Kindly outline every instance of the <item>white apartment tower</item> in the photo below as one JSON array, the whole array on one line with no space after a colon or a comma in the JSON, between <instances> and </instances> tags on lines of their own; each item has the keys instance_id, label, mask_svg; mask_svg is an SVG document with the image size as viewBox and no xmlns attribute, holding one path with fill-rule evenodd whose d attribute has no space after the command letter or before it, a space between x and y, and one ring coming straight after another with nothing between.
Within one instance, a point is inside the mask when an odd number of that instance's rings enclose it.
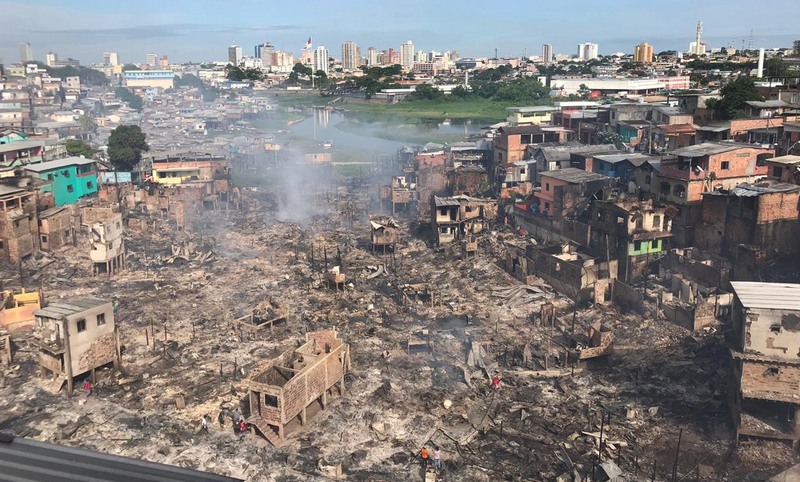
<instances>
[{"instance_id":1,"label":"white apartment tower","mask_svg":"<svg viewBox=\"0 0 800 482\"><path fill-rule=\"evenodd\" d=\"M21 63L29 62L33 60L32 48L30 42L24 42L19 45L20 59Z\"/></svg>"},{"instance_id":2,"label":"white apartment tower","mask_svg":"<svg viewBox=\"0 0 800 482\"><path fill-rule=\"evenodd\" d=\"M314 49L313 54L313 67L315 72L323 71L327 75L329 71L329 51L323 46L319 46Z\"/></svg>"},{"instance_id":3,"label":"white apartment tower","mask_svg":"<svg viewBox=\"0 0 800 482\"><path fill-rule=\"evenodd\" d=\"M46 65L52 67L54 67L58 60L58 57L56 53L52 52L48 52L48 54L46 54Z\"/></svg>"},{"instance_id":4,"label":"white apartment tower","mask_svg":"<svg viewBox=\"0 0 800 482\"><path fill-rule=\"evenodd\" d=\"M346 41L342 46L342 69L352 71L357 69L361 64L361 54L360 47L355 43L351 41Z\"/></svg>"},{"instance_id":5,"label":"white apartment tower","mask_svg":"<svg viewBox=\"0 0 800 482\"><path fill-rule=\"evenodd\" d=\"M228 49L228 62L234 65L239 65L243 57L242 52L242 48L238 45L231 45Z\"/></svg>"},{"instance_id":6,"label":"white apartment tower","mask_svg":"<svg viewBox=\"0 0 800 482\"><path fill-rule=\"evenodd\" d=\"M156 67L157 63L157 55L154 53L148 53L146 56L146 63L151 67Z\"/></svg>"},{"instance_id":7,"label":"white apartment tower","mask_svg":"<svg viewBox=\"0 0 800 482\"><path fill-rule=\"evenodd\" d=\"M104 65L109 66L115 66L119 65L118 56L117 52L104 52L103 56L104 60Z\"/></svg>"},{"instance_id":8,"label":"white apartment tower","mask_svg":"<svg viewBox=\"0 0 800 482\"><path fill-rule=\"evenodd\" d=\"M414 60L414 47L413 42L410 40L405 43L401 44L400 51L400 58L402 67L409 69L413 68Z\"/></svg>"},{"instance_id":9,"label":"white apartment tower","mask_svg":"<svg viewBox=\"0 0 800 482\"><path fill-rule=\"evenodd\" d=\"M543 44L542 49L542 60L545 65L552 63L553 57L553 46L550 44Z\"/></svg>"},{"instance_id":10,"label":"white apartment tower","mask_svg":"<svg viewBox=\"0 0 800 482\"><path fill-rule=\"evenodd\" d=\"M367 65L370 67L380 65L379 58L379 51L373 47L369 47L367 53Z\"/></svg>"},{"instance_id":11,"label":"white apartment tower","mask_svg":"<svg viewBox=\"0 0 800 482\"><path fill-rule=\"evenodd\" d=\"M598 44L592 43L582 43L578 45L578 60L586 61L596 59L598 58L598 51L599 49Z\"/></svg>"}]
</instances>

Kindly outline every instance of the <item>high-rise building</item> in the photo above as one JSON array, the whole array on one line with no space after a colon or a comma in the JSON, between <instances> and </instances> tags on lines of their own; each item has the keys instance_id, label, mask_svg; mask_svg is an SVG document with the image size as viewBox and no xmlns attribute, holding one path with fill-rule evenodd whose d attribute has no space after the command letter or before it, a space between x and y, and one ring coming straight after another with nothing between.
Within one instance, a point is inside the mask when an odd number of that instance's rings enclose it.
<instances>
[{"instance_id":1,"label":"high-rise building","mask_svg":"<svg viewBox=\"0 0 800 482\"><path fill-rule=\"evenodd\" d=\"M319 46L314 49L313 56L313 67L315 71L322 71L327 75L329 71L329 51L323 46Z\"/></svg>"},{"instance_id":2,"label":"high-rise building","mask_svg":"<svg viewBox=\"0 0 800 482\"><path fill-rule=\"evenodd\" d=\"M20 59L21 62L29 62L33 60L32 48L30 42L24 42L19 45Z\"/></svg>"},{"instance_id":3,"label":"high-rise building","mask_svg":"<svg viewBox=\"0 0 800 482\"><path fill-rule=\"evenodd\" d=\"M413 42L410 40L405 43L401 44L400 51L400 63L403 68L409 69L413 68L414 58L414 47Z\"/></svg>"},{"instance_id":4,"label":"high-rise building","mask_svg":"<svg viewBox=\"0 0 800 482\"><path fill-rule=\"evenodd\" d=\"M164 69L168 69L169 65L168 55L163 55L160 60L160 68Z\"/></svg>"},{"instance_id":5,"label":"high-rise building","mask_svg":"<svg viewBox=\"0 0 800 482\"><path fill-rule=\"evenodd\" d=\"M148 53L146 56L146 62L148 66L152 67L156 67L157 63L157 55L154 53Z\"/></svg>"},{"instance_id":6,"label":"high-rise building","mask_svg":"<svg viewBox=\"0 0 800 482\"><path fill-rule=\"evenodd\" d=\"M647 42L643 42L635 47L634 54L634 62L645 63L652 63L653 55L653 47L649 44Z\"/></svg>"},{"instance_id":7,"label":"high-rise building","mask_svg":"<svg viewBox=\"0 0 800 482\"><path fill-rule=\"evenodd\" d=\"M228 62L234 65L238 66L242 59L242 48L238 45L231 45L228 49Z\"/></svg>"},{"instance_id":8,"label":"high-rise building","mask_svg":"<svg viewBox=\"0 0 800 482\"><path fill-rule=\"evenodd\" d=\"M542 49L542 59L543 63L547 65L551 63L553 59L553 48L551 44L543 44Z\"/></svg>"},{"instance_id":9,"label":"high-rise building","mask_svg":"<svg viewBox=\"0 0 800 482\"><path fill-rule=\"evenodd\" d=\"M119 65L118 55L117 52L104 52L103 57L104 61L104 65L109 66L115 66Z\"/></svg>"},{"instance_id":10,"label":"high-rise building","mask_svg":"<svg viewBox=\"0 0 800 482\"><path fill-rule=\"evenodd\" d=\"M423 51L421 50L416 52L414 61L416 62L414 63L421 62L427 62L428 60L428 55Z\"/></svg>"},{"instance_id":11,"label":"high-rise building","mask_svg":"<svg viewBox=\"0 0 800 482\"><path fill-rule=\"evenodd\" d=\"M702 41L702 31L703 25L702 21L698 21L696 27L696 37L694 42L690 42L689 49L689 54L700 55L705 55L705 45Z\"/></svg>"},{"instance_id":12,"label":"high-rise building","mask_svg":"<svg viewBox=\"0 0 800 482\"><path fill-rule=\"evenodd\" d=\"M361 64L361 54L360 47L355 43L351 41L348 41L341 45L342 55L342 69L352 71L357 69Z\"/></svg>"},{"instance_id":13,"label":"high-rise building","mask_svg":"<svg viewBox=\"0 0 800 482\"><path fill-rule=\"evenodd\" d=\"M379 60L379 51L373 47L369 47L367 51L367 66L376 66L380 64Z\"/></svg>"},{"instance_id":14,"label":"high-rise building","mask_svg":"<svg viewBox=\"0 0 800 482\"><path fill-rule=\"evenodd\" d=\"M276 65L274 55L276 51L274 46L270 42L266 42L255 47L255 57L261 59L262 66L267 68Z\"/></svg>"},{"instance_id":15,"label":"high-rise building","mask_svg":"<svg viewBox=\"0 0 800 482\"><path fill-rule=\"evenodd\" d=\"M586 61L596 59L598 58L598 54L599 48L598 44L592 43L579 43L578 46L578 60Z\"/></svg>"},{"instance_id":16,"label":"high-rise building","mask_svg":"<svg viewBox=\"0 0 800 482\"><path fill-rule=\"evenodd\" d=\"M795 40L793 43L793 56L798 57L800 57L800 40Z\"/></svg>"},{"instance_id":17,"label":"high-rise building","mask_svg":"<svg viewBox=\"0 0 800 482\"><path fill-rule=\"evenodd\" d=\"M58 61L58 57L56 53L52 52L48 52L48 54L46 54L46 65L50 67L54 67L57 63Z\"/></svg>"}]
</instances>

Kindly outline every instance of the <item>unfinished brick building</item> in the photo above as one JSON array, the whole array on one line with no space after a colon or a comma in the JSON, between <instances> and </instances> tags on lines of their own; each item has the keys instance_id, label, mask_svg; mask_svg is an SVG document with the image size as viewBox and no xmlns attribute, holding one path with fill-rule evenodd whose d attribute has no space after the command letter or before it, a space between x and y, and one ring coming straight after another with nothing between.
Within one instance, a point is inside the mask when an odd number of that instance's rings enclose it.
<instances>
[{"instance_id":1,"label":"unfinished brick building","mask_svg":"<svg viewBox=\"0 0 800 482\"><path fill-rule=\"evenodd\" d=\"M39 349L39 364L51 378L53 392L57 391L66 381L68 392L72 394L74 378L90 372L94 381L96 369L112 363L118 369L120 362L119 338L115 323L112 302L94 298L73 298L63 302L53 303L35 312L36 324L34 331L34 343Z\"/></svg>"},{"instance_id":2,"label":"unfinished brick building","mask_svg":"<svg viewBox=\"0 0 800 482\"><path fill-rule=\"evenodd\" d=\"M763 283L759 282L731 282L735 296L731 314L733 331L735 338L731 351L732 355L732 376L729 403L738 441L743 436L793 441L795 445L800 439L800 284Z\"/></svg>"},{"instance_id":3,"label":"unfinished brick building","mask_svg":"<svg viewBox=\"0 0 800 482\"><path fill-rule=\"evenodd\" d=\"M331 394L334 386L338 386L339 396L343 393L345 386L344 376L350 369L349 345L338 338L336 331L318 331L306 333L307 342L299 347L289 350L255 370L247 382L249 393L250 416L247 422L274 445L281 445L291 431L306 424L308 417L327 407L329 394Z\"/></svg>"},{"instance_id":4,"label":"unfinished brick building","mask_svg":"<svg viewBox=\"0 0 800 482\"><path fill-rule=\"evenodd\" d=\"M740 185L727 192L704 194L702 206L702 223L697 230L697 246L735 260L733 276L739 280L762 280L770 265L776 262L787 266L795 262L800 252L800 222L800 186L769 180L763 180L753 183Z\"/></svg>"},{"instance_id":5,"label":"unfinished brick building","mask_svg":"<svg viewBox=\"0 0 800 482\"><path fill-rule=\"evenodd\" d=\"M0 189L0 258L13 263L19 263L21 259L25 258L33 253L36 248L36 232L37 228L36 215L36 204L35 193L21 188L2 185Z\"/></svg>"},{"instance_id":6,"label":"unfinished brick building","mask_svg":"<svg viewBox=\"0 0 800 482\"><path fill-rule=\"evenodd\" d=\"M42 251L51 252L73 242L75 216L73 215L71 206L60 206L48 209L39 213L38 229L40 246Z\"/></svg>"}]
</instances>

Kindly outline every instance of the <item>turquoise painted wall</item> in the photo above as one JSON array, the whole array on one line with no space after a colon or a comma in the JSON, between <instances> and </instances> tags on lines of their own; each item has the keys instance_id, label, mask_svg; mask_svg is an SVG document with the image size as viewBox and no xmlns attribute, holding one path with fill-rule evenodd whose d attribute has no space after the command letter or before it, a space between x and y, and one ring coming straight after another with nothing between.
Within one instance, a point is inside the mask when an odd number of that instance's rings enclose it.
<instances>
[{"instance_id":1,"label":"turquoise painted wall","mask_svg":"<svg viewBox=\"0 0 800 482\"><path fill-rule=\"evenodd\" d=\"M47 192L53 192L56 206L60 206L75 203L81 198L97 193L97 173L93 165L85 165L77 166L73 165L42 172L39 175L40 178L51 182L51 185L43 186L40 191Z\"/></svg>"}]
</instances>

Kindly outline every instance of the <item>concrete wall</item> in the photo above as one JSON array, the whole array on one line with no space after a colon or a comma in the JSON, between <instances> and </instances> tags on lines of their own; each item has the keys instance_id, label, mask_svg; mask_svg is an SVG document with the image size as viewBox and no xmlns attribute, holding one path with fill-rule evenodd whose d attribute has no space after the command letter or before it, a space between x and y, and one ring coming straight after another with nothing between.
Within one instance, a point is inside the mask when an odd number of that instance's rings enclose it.
<instances>
[{"instance_id":1,"label":"concrete wall","mask_svg":"<svg viewBox=\"0 0 800 482\"><path fill-rule=\"evenodd\" d=\"M73 376L77 376L92 369L114 361L116 352L116 341L115 324L112 303L108 303L67 317L67 321L69 333L70 352L72 360L72 368ZM80 333L76 330L78 320L86 320L86 330ZM97 317L100 313L105 315L105 324L97 325Z\"/></svg>"},{"instance_id":2,"label":"concrete wall","mask_svg":"<svg viewBox=\"0 0 800 482\"><path fill-rule=\"evenodd\" d=\"M644 299L642 293L636 290L632 287L618 280L615 280L613 286L613 302L622 308L633 311L642 311L644 307Z\"/></svg>"}]
</instances>

